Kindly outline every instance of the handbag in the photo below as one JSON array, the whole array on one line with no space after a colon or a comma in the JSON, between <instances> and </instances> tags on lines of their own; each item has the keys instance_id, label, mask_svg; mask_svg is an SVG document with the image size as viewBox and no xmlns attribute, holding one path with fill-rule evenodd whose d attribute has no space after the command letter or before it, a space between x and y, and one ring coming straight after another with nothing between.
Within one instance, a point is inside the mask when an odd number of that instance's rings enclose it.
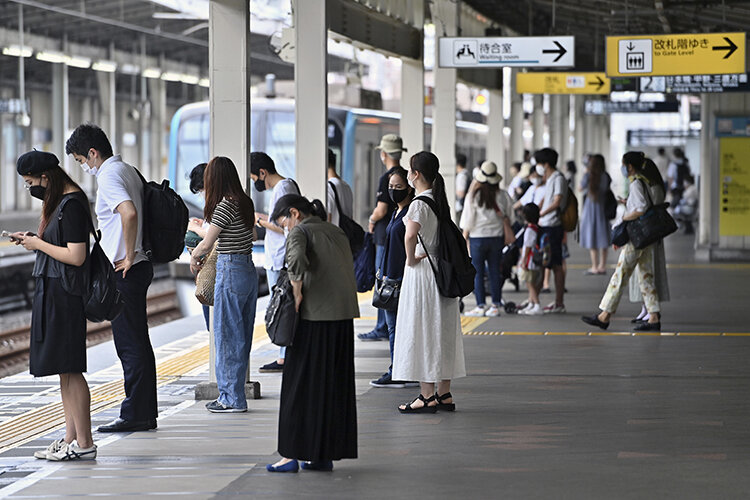
<instances>
[{"instance_id":1,"label":"handbag","mask_svg":"<svg viewBox=\"0 0 750 500\"><path fill-rule=\"evenodd\" d=\"M378 278L373 293L372 305L377 308L390 311L394 311L398 309L398 303L400 294L401 280L387 278Z\"/></svg>"},{"instance_id":2,"label":"handbag","mask_svg":"<svg viewBox=\"0 0 750 500\"><path fill-rule=\"evenodd\" d=\"M628 221L622 221L621 223L615 226L612 230L612 234L611 241L614 246L621 247L627 244L630 240L627 229Z\"/></svg>"},{"instance_id":3,"label":"handbag","mask_svg":"<svg viewBox=\"0 0 750 500\"><path fill-rule=\"evenodd\" d=\"M214 291L216 279L216 266L218 258L218 254L215 243L214 247L207 257L202 267L196 277L196 285L195 296L201 304L208 306L214 306Z\"/></svg>"},{"instance_id":4,"label":"handbag","mask_svg":"<svg viewBox=\"0 0 750 500\"><path fill-rule=\"evenodd\" d=\"M650 202L650 206L644 214L627 225L627 232L631 242L636 249L642 249L660 240L673 233L677 230L677 224L668 212L669 203L663 203L658 205L654 205L647 187L644 182L644 188Z\"/></svg>"},{"instance_id":5,"label":"handbag","mask_svg":"<svg viewBox=\"0 0 750 500\"><path fill-rule=\"evenodd\" d=\"M293 341L299 318L299 314L296 309L292 285L286 268L282 268L279 273L279 277L276 283L272 288L272 296L266 311L265 317L266 329L270 339L275 345L282 346L291 346Z\"/></svg>"}]
</instances>

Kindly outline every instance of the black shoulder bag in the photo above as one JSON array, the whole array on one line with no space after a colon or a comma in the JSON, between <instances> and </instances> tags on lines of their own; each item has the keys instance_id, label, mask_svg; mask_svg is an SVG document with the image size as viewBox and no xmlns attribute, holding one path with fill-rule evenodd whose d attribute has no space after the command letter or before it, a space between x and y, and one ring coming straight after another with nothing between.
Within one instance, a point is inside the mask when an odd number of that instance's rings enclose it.
<instances>
[{"instance_id":1,"label":"black shoulder bag","mask_svg":"<svg viewBox=\"0 0 750 500\"><path fill-rule=\"evenodd\" d=\"M645 192L649 200L650 206L643 215L627 224L627 232L630 240L636 249L642 249L664 238L677 230L677 224L668 212L669 203L663 203L655 206L647 186L642 180Z\"/></svg>"},{"instance_id":2,"label":"black shoulder bag","mask_svg":"<svg viewBox=\"0 0 750 500\"><path fill-rule=\"evenodd\" d=\"M382 269L378 269L376 276L376 284L373 293L372 305L377 308L390 311L394 311L398 309L398 303L400 295L401 280L383 277ZM390 235L387 231L386 235L385 252L382 262L386 262L388 257ZM398 210L393 212L392 221L394 220L397 214Z\"/></svg>"}]
</instances>

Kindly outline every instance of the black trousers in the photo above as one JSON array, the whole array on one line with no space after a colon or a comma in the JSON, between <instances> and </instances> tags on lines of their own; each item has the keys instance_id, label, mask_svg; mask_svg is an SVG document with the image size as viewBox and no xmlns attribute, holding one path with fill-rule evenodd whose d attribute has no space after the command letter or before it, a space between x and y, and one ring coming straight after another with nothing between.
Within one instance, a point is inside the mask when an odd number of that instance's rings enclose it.
<instances>
[{"instance_id":1,"label":"black trousers","mask_svg":"<svg viewBox=\"0 0 750 500\"><path fill-rule=\"evenodd\" d=\"M123 279L121 271L117 273L117 286L125 302L124 310L112 323L113 336L117 354L122 363L124 375L124 386L126 397L121 406L120 418L131 421L141 421L154 419L157 415L156 369L154 353L150 340L147 321L146 306L147 291L153 278L153 268L151 262L145 261L132 266Z\"/></svg>"}]
</instances>

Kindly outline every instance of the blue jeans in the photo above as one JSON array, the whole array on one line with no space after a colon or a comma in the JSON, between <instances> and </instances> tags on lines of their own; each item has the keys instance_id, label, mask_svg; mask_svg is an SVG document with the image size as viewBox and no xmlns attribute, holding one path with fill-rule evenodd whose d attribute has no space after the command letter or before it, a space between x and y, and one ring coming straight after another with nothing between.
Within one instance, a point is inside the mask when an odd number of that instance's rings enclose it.
<instances>
[{"instance_id":1,"label":"blue jeans","mask_svg":"<svg viewBox=\"0 0 750 500\"><path fill-rule=\"evenodd\" d=\"M272 287L277 283L280 274L280 270L266 269L266 272L269 292L271 292ZM279 353L279 359L285 359L286 351L286 346L281 346Z\"/></svg>"},{"instance_id":2,"label":"blue jeans","mask_svg":"<svg viewBox=\"0 0 750 500\"><path fill-rule=\"evenodd\" d=\"M203 305L202 304L202 308L205 322L207 331L208 330L210 330L210 311L209 306Z\"/></svg>"},{"instance_id":3,"label":"blue jeans","mask_svg":"<svg viewBox=\"0 0 750 500\"><path fill-rule=\"evenodd\" d=\"M386 324L385 311L378 308L376 325L373 331L377 333L379 337L386 337L388 334L388 328ZM385 245L376 245L375 266L376 271L382 269L384 264L383 261L385 254Z\"/></svg>"},{"instance_id":4,"label":"blue jeans","mask_svg":"<svg viewBox=\"0 0 750 500\"><path fill-rule=\"evenodd\" d=\"M388 370L388 374L392 374L392 369L394 349L394 343L396 326L397 312L396 310L392 311L382 310L384 312L387 328L390 346L390 357L391 363Z\"/></svg>"},{"instance_id":5,"label":"blue jeans","mask_svg":"<svg viewBox=\"0 0 750 500\"><path fill-rule=\"evenodd\" d=\"M485 305L486 294L484 285L485 269L485 262L488 269L491 295L493 304L500 306L502 302L502 277L500 268L501 264L501 254L504 243L503 237L494 237L476 238L470 237L470 246L472 263L476 271L474 290L477 305Z\"/></svg>"},{"instance_id":6,"label":"blue jeans","mask_svg":"<svg viewBox=\"0 0 750 500\"><path fill-rule=\"evenodd\" d=\"M216 266L216 280L214 296L214 336L216 356L215 369L219 394L218 401L226 406L242 409L247 407L244 390L254 329L258 286L257 276L251 255L237 254L219 254Z\"/></svg>"}]
</instances>

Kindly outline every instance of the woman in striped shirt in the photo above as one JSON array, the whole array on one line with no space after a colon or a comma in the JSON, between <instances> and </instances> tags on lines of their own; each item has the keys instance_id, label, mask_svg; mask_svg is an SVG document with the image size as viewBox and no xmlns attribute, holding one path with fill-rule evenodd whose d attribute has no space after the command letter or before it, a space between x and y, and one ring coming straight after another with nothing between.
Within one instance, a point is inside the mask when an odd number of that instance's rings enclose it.
<instances>
[{"instance_id":1,"label":"woman in striped shirt","mask_svg":"<svg viewBox=\"0 0 750 500\"><path fill-rule=\"evenodd\" d=\"M203 262L217 240L216 251L218 255L216 266L216 279L214 295L214 313L215 369L219 394L218 399L207 404L206 408L213 413L243 412L247 410L244 388L254 327L258 286L258 281L252 258L253 224L255 217L253 202L243 189L235 166L229 158L217 156L208 163L204 175L205 199L204 218L211 223L205 237L191 255L191 269L194 274L201 268Z\"/></svg>"}]
</instances>

